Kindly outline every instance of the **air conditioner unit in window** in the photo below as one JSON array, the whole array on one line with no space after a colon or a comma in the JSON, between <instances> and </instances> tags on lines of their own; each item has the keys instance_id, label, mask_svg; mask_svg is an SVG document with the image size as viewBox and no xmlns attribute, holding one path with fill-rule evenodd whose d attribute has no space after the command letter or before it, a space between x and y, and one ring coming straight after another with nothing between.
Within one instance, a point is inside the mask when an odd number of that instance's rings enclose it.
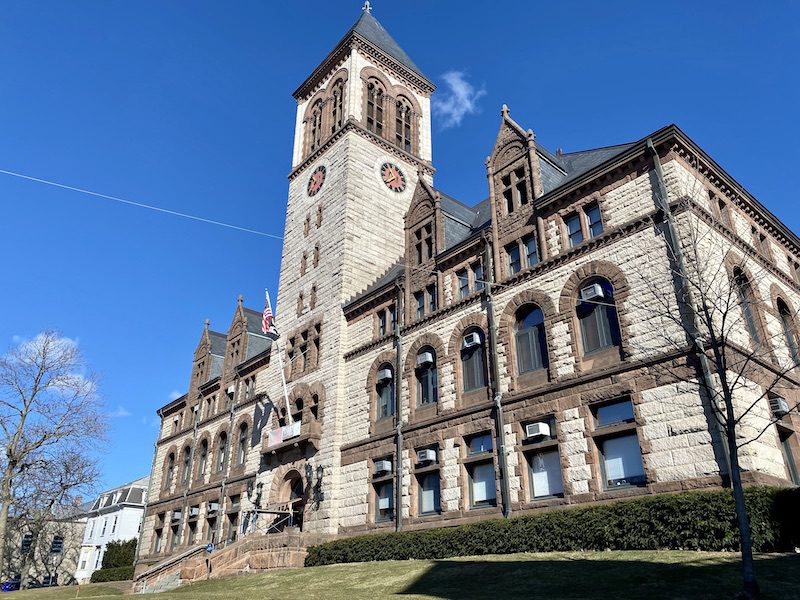
<instances>
[{"instance_id":1,"label":"air conditioner unit in window","mask_svg":"<svg viewBox=\"0 0 800 600\"><path fill-rule=\"evenodd\" d=\"M480 334L477 332L472 332L464 336L462 347L465 348L469 348L477 346L480 346L481 342Z\"/></svg>"},{"instance_id":2,"label":"air conditioner unit in window","mask_svg":"<svg viewBox=\"0 0 800 600\"><path fill-rule=\"evenodd\" d=\"M390 509L391 505L391 499L388 497L384 498L379 498L378 503L378 508L381 510L386 510Z\"/></svg>"},{"instance_id":3,"label":"air conditioner unit in window","mask_svg":"<svg viewBox=\"0 0 800 600\"><path fill-rule=\"evenodd\" d=\"M580 299L583 301L589 301L604 298L604 293L602 288L599 283L595 283L588 286L581 288L580 293Z\"/></svg>"},{"instance_id":4,"label":"air conditioner unit in window","mask_svg":"<svg viewBox=\"0 0 800 600\"><path fill-rule=\"evenodd\" d=\"M374 468L374 474L382 474L391 471L392 467L391 461L387 460L381 460L375 461Z\"/></svg>"},{"instance_id":5,"label":"air conditioner unit in window","mask_svg":"<svg viewBox=\"0 0 800 600\"><path fill-rule=\"evenodd\" d=\"M217 502L209 502L208 505L208 513L209 515L215 513L219 510L219 503Z\"/></svg>"},{"instance_id":6,"label":"air conditioner unit in window","mask_svg":"<svg viewBox=\"0 0 800 600\"><path fill-rule=\"evenodd\" d=\"M433 364L434 360L432 353L428 352L425 352L418 355L416 363L417 367L425 366L428 365Z\"/></svg>"},{"instance_id":7,"label":"air conditioner unit in window","mask_svg":"<svg viewBox=\"0 0 800 600\"><path fill-rule=\"evenodd\" d=\"M525 430L526 438L531 438L541 436L547 436L549 437L551 433L549 424L541 422L531 423L525 426Z\"/></svg>"},{"instance_id":8,"label":"air conditioner unit in window","mask_svg":"<svg viewBox=\"0 0 800 600\"><path fill-rule=\"evenodd\" d=\"M392 379L392 373L391 369L381 369L378 373L377 378L378 382L382 382L387 381Z\"/></svg>"},{"instance_id":9,"label":"air conditioner unit in window","mask_svg":"<svg viewBox=\"0 0 800 600\"><path fill-rule=\"evenodd\" d=\"M173 523L177 522L181 520L182 515L181 511L173 511L171 515L171 520Z\"/></svg>"},{"instance_id":10,"label":"air conditioner unit in window","mask_svg":"<svg viewBox=\"0 0 800 600\"><path fill-rule=\"evenodd\" d=\"M199 507L191 507L190 510L189 514L190 518L193 517L197 517L199 514Z\"/></svg>"},{"instance_id":11,"label":"air conditioner unit in window","mask_svg":"<svg viewBox=\"0 0 800 600\"><path fill-rule=\"evenodd\" d=\"M436 451L432 449L423 449L417 451L417 461L421 463L424 462L434 462L436 459Z\"/></svg>"},{"instance_id":12,"label":"air conditioner unit in window","mask_svg":"<svg viewBox=\"0 0 800 600\"><path fill-rule=\"evenodd\" d=\"M789 413L789 406L787 401L783 397L779 396L773 396L769 398L770 408L773 414L777 417L781 417Z\"/></svg>"},{"instance_id":13,"label":"air conditioner unit in window","mask_svg":"<svg viewBox=\"0 0 800 600\"><path fill-rule=\"evenodd\" d=\"M236 386L232 385L228 387L226 391L227 394L232 396L235 392L235 387Z\"/></svg>"}]
</instances>

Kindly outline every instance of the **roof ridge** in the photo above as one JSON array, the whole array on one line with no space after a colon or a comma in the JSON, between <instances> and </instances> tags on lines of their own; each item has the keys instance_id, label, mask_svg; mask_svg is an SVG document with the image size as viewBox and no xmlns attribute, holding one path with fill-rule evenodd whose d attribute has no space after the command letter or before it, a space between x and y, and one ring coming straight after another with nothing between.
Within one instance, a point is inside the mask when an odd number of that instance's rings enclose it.
<instances>
[{"instance_id":1,"label":"roof ridge","mask_svg":"<svg viewBox=\"0 0 800 600\"><path fill-rule=\"evenodd\" d=\"M632 145L637 142L629 142L604 146L569 152L563 152L559 155L554 155L557 157L562 156L566 156L583 153L596 151L609 149Z\"/></svg>"}]
</instances>

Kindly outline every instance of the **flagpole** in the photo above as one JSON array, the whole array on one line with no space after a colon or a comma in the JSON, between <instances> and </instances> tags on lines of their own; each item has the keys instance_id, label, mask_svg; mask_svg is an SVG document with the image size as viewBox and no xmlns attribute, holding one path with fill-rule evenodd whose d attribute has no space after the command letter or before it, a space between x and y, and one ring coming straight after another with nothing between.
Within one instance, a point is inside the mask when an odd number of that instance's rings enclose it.
<instances>
[{"instance_id":1,"label":"flagpole","mask_svg":"<svg viewBox=\"0 0 800 600\"><path fill-rule=\"evenodd\" d=\"M276 338L273 340L276 347L280 374L284 396L287 418L287 422L290 424L294 422L291 411L288 395L288 390L285 377L284 366L282 358L282 353L278 344L279 334L275 326ZM265 293L267 305L272 312L268 290L265 287ZM274 326L275 319L273 312L273 328Z\"/></svg>"}]
</instances>

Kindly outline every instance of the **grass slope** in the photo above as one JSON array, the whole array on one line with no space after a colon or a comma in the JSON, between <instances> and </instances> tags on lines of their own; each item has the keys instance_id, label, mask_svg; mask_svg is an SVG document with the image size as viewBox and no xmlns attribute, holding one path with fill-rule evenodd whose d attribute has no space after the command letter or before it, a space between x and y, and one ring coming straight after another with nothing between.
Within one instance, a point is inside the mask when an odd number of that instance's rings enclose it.
<instances>
[{"instance_id":1,"label":"grass slope","mask_svg":"<svg viewBox=\"0 0 800 600\"><path fill-rule=\"evenodd\" d=\"M259 574L202 582L160 594L136 596L144 600L375 600L394 597L409 599L537 599L584 600L600 598L635 600L721 600L735 598L740 586L739 558L732 553L665 551L606 552L522 554L470 557L433 561L394 561L327 566ZM757 571L765 600L800 600L800 555L760 555L757 560ZM1 600L66 600L76 598L118 598L121 592L106 583L81 587L78 597L75 587L19 592L4 596Z\"/></svg>"}]
</instances>

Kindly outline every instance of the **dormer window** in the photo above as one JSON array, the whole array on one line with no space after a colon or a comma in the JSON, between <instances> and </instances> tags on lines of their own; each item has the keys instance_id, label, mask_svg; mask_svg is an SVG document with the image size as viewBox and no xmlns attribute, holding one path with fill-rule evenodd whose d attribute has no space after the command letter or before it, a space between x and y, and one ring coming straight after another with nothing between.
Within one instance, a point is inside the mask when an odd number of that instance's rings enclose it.
<instances>
[{"instance_id":1,"label":"dormer window","mask_svg":"<svg viewBox=\"0 0 800 600\"><path fill-rule=\"evenodd\" d=\"M516 209L528 203L527 183L525 177L525 169L521 167L501 178L502 190L502 195L505 202L506 214L511 214Z\"/></svg>"},{"instance_id":2,"label":"dormer window","mask_svg":"<svg viewBox=\"0 0 800 600\"><path fill-rule=\"evenodd\" d=\"M428 260L433 256L433 230L432 223L430 223L418 228L414 233L414 239L417 262L418 264Z\"/></svg>"}]
</instances>

